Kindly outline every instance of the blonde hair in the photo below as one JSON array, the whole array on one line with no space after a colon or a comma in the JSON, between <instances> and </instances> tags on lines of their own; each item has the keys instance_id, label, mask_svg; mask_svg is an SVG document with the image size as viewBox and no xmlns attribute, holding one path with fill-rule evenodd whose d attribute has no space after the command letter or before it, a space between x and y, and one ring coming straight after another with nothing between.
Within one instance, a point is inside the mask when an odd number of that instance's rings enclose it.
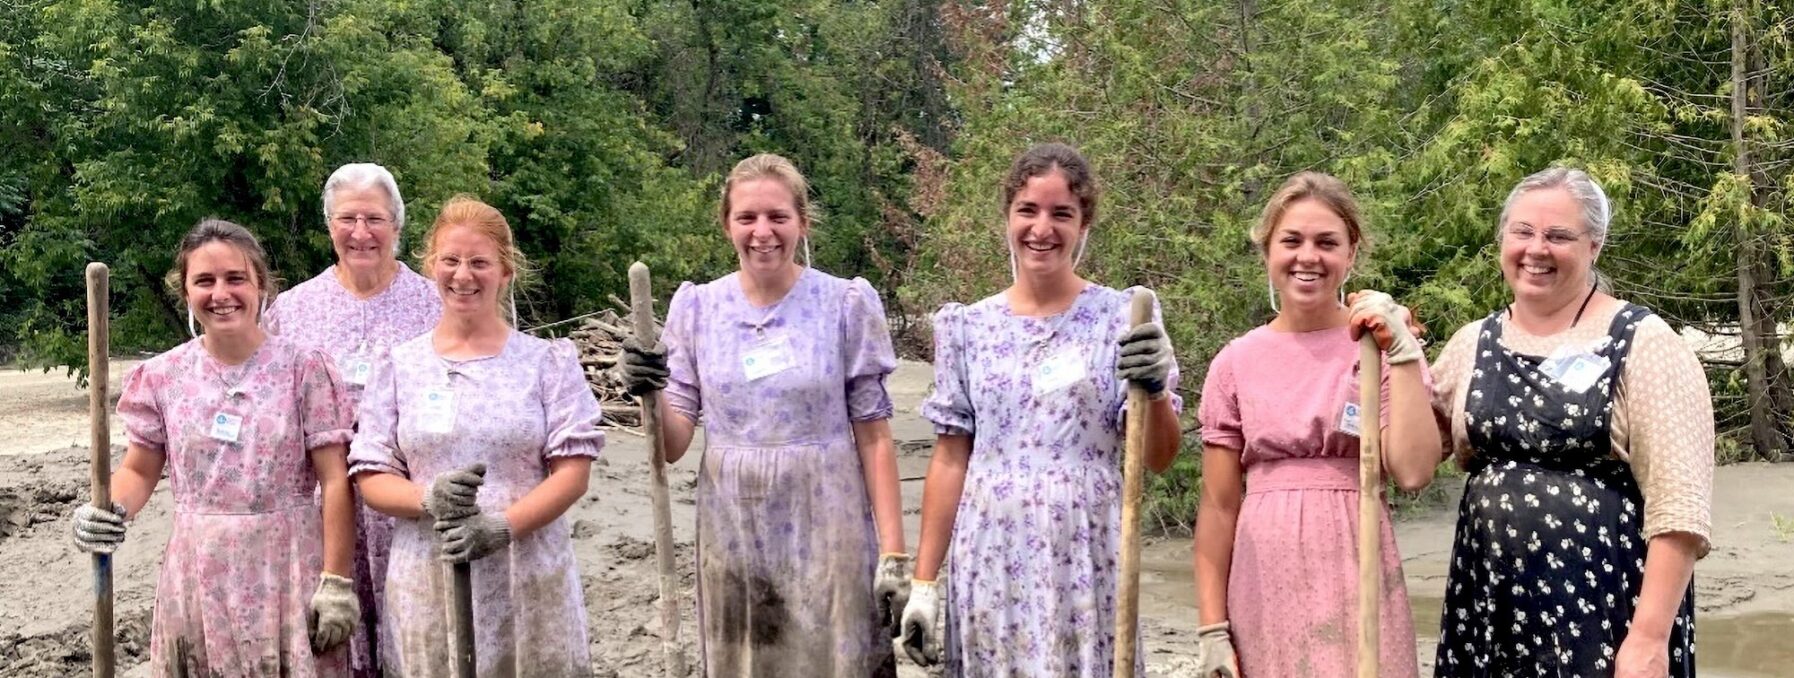
<instances>
[{"instance_id":1,"label":"blonde hair","mask_svg":"<svg viewBox=\"0 0 1794 678\"><path fill-rule=\"evenodd\" d=\"M1357 247L1364 243L1363 220L1359 206L1354 196L1344 183L1335 177L1321 172L1305 171L1292 176L1277 190L1266 204L1259 222L1251 231L1251 239L1261 254L1268 253L1272 232L1290 206L1303 200L1313 199L1323 204L1346 223L1349 245Z\"/></svg>"},{"instance_id":2,"label":"blonde hair","mask_svg":"<svg viewBox=\"0 0 1794 678\"><path fill-rule=\"evenodd\" d=\"M776 154L762 153L747 158L737 163L728 175L721 189L719 218L723 224L727 225L731 208L730 191L739 183L762 179L772 179L780 182L792 193L795 210L806 226L814 226L821 218L819 210L810 199L808 181L789 159Z\"/></svg>"}]
</instances>

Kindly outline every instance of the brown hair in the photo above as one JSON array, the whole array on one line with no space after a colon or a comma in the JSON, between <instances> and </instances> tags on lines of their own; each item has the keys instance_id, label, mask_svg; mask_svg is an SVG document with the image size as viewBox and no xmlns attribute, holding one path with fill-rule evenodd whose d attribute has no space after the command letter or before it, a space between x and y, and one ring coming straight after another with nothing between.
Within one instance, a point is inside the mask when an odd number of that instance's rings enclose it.
<instances>
[{"instance_id":1,"label":"brown hair","mask_svg":"<svg viewBox=\"0 0 1794 678\"><path fill-rule=\"evenodd\" d=\"M1277 190L1266 204L1259 222L1251 231L1251 238L1261 254L1268 253L1272 232L1290 206L1303 200L1313 199L1320 202L1337 215L1346 224L1349 244L1355 247L1364 244L1363 220L1358 203L1348 187L1337 178L1321 172L1305 171L1292 176Z\"/></svg>"},{"instance_id":2,"label":"brown hair","mask_svg":"<svg viewBox=\"0 0 1794 678\"><path fill-rule=\"evenodd\" d=\"M1066 144L1053 142L1033 146L1016 157L1002 185L1002 210L1006 216L1015 197L1031 178L1044 176L1056 169L1064 176L1071 191L1078 199L1084 226L1088 226L1095 218L1100 193L1088 161L1077 150Z\"/></svg>"},{"instance_id":3,"label":"brown hair","mask_svg":"<svg viewBox=\"0 0 1794 678\"><path fill-rule=\"evenodd\" d=\"M450 227L461 226L470 228L492 240L501 254L500 264L513 276L513 281L528 271L527 260L515 244L513 232L506 219L497 209L470 195L459 194L452 197L442 206L426 238L426 248L420 257L427 275L431 274L436 259L439 236Z\"/></svg>"},{"instance_id":4,"label":"brown hair","mask_svg":"<svg viewBox=\"0 0 1794 678\"><path fill-rule=\"evenodd\" d=\"M737 184L753 180L768 179L779 181L792 193L795 210L806 226L812 226L819 221L821 216L818 209L810 199L808 181L789 159L776 154L762 153L747 158L737 163L727 176L721 188L719 219L727 227L731 207L730 192Z\"/></svg>"},{"instance_id":5,"label":"brown hair","mask_svg":"<svg viewBox=\"0 0 1794 678\"><path fill-rule=\"evenodd\" d=\"M215 218L206 218L199 222L183 236L178 245L174 259L174 265L165 278L165 284L176 297L185 300L185 284L190 254L205 245L214 242L221 242L238 250L247 260L257 286L261 291L263 303L271 301L278 289L278 281L272 276L266 254L256 237L246 228L235 223Z\"/></svg>"}]
</instances>

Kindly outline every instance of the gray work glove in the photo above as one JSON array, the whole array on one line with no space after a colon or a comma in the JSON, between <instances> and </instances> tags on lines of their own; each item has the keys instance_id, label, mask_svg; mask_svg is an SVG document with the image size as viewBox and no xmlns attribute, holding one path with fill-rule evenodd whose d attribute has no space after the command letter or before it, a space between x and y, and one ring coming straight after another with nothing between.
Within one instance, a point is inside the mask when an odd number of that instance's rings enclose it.
<instances>
[{"instance_id":1,"label":"gray work glove","mask_svg":"<svg viewBox=\"0 0 1794 678\"><path fill-rule=\"evenodd\" d=\"M1117 369L1118 378L1132 382L1144 388L1148 395L1156 399L1165 392L1168 377L1174 362L1174 354L1168 337L1158 322L1148 322L1131 328L1121 337Z\"/></svg>"},{"instance_id":2,"label":"gray work glove","mask_svg":"<svg viewBox=\"0 0 1794 678\"><path fill-rule=\"evenodd\" d=\"M1425 329L1414 324L1410 310L1396 303L1388 294L1372 290L1364 290L1351 295L1349 327L1352 339L1356 340L1365 332L1370 332L1385 355L1385 361L1392 366L1415 361L1424 357L1423 348L1416 335Z\"/></svg>"},{"instance_id":3,"label":"gray work glove","mask_svg":"<svg viewBox=\"0 0 1794 678\"><path fill-rule=\"evenodd\" d=\"M874 596L879 622L891 625L894 634L901 632L901 626L899 616L905 608L910 594L910 555L903 553L887 553L880 556L878 563L874 585Z\"/></svg>"},{"instance_id":4,"label":"gray work glove","mask_svg":"<svg viewBox=\"0 0 1794 678\"><path fill-rule=\"evenodd\" d=\"M109 510L100 508L90 504L83 504L73 512L72 534L76 547L83 552L109 554L125 539L126 527L124 517L125 511L121 504L113 502Z\"/></svg>"},{"instance_id":5,"label":"gray work glove","mask_svg":"<svg viewBox=\"0 0 1794 678\"><path fill-rule=\"evenodd\" d=\"M350 579L326 572L322 574L319 585L310 602L311 607L309 616L310 638L313 651L319 653L327 651L348 640L356 625L360 616L359 602Z\"/></svg>"},{"instance_id":6,"label":"gray work glove","mask_svg":"<svg viewBox=\"0 0 1794 678\"><path fill-rule=\"evenodd\" d=\"M669 375L664 344L657 343L654 347L644 347L634 336L623 341L622 354L619 362L625 385L629 393L638 397L651 392L665 389Z\"/></svg>"},{"instance_id":7,"label":"gray work glove","mask_svg":"<svg viewBox=\"0 0 1794 678\"><path fill-rule=\"evenodd\" d=\"M1198 627L1197 674L1198 678L1239 678L1240 671L1230 632L1230 622L1225 621L1218 623Z\"/></svg>"},{"instance_id":8,"label":"gray work glove","mask_svg":"<svg viewBox=\"0 0 1794 678\"><path fill-rule=\"evenodd\" d=\"M910 589L910 595L904 607L901 620L902 632L900 643L911 660L921 667L930 667L941 663L942 641L936 622L939 618L940 602L940 585L935 581L913 580Z\"/></svg>"},{"instance_id":9,"label":"gray work glove","mask_svg":"<svg viewBox=\"0 0 1794 678\"><path fill-rule=\"evenodd\" d=\"M464 468L438 475L425 493L422 502L423 511L436 521L455 520L478 514L479 510L476 504L477 492L482 483L486 469L484 464L477 463Z\"/></svg>"},{"instance_id":10,"label":"gray work glove","mask_svg":"<svg viewBox=\"0 0 1794 678\"><path fill-rule=\"evenodd\" d=\"M502 513L478 513L478 514L455 520L438 520L435 525L441 541L443 560L454 563L463 563L481 559L508 546L512 538L511 527Z\"/></svg>"}]
</instances>

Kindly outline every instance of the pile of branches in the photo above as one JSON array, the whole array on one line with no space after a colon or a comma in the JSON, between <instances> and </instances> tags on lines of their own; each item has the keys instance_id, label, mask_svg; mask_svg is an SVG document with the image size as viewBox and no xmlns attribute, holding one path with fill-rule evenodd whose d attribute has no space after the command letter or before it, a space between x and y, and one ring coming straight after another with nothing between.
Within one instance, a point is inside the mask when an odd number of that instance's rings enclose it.
<instances>
[{"instance_id":1,"label":"pile of branches","mask_svg":"<svg viewBox=\"0 0 1794 678\"><path fill-rule=\"evenodd\" d=\"M626 310L621 313L612 309L605 309L582 319L577 327L568 335L579 349L581 363L588 383L601 406L604 422L607 426L629 429L640 429L640 400L627 391L619 365L624 341L634 334ZM612 296L612 302L622 309L627 309L627 305ZM656 323L657 330L662 326L657 318Z\"/></svg>"}]
</instances>

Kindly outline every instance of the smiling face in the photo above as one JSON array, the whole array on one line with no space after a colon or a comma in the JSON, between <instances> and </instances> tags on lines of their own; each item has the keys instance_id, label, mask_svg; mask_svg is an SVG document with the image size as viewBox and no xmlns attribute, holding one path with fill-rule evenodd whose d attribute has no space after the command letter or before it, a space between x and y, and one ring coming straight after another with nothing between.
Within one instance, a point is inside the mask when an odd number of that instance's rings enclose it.
<instances>
[{"instance_id":1,"label":"smiling face","mask_svg":"<svg viewBox=\"0 0 1794 678\"><path fill-rule=\"evenodd\" d=\"M187 255L183 285L186 301L195 318L208 335L226 335L249 332L256 328L263 294L262 281L258 279L248 257L236 247L226 242L215 240L197 247Z\"/></svg>"},{"instance_id":2,"label":"smiling face","mask_svg":"<svg viewBox=\"0 0 1794 678\"><path fill-rule=\"evenodd\" d=\"M801 238L808 233L808 222L797 205L794 194L786 184L774 178L760 178L737 182L728 192L728 212L726 216L726 232L737 253L742 271L757 277L780 273L794 266L796 251L801 245Z\"/></svg>"},{"instance_id":3,"label":"smiling face","mask_svg":"<svg viewBox=\"0 0 1794 678\"><path fill-rule=\"evenodd\" d=\"M495 240L474 228L452 225L439 231L431 249L430 274L444 303L444 312L465 317L488 315L499 318L499 299L514 275Z\"/></svg>"},{"instance_id":4,"label":"smiling face","mask_svg":"<svg viewBox=\"0 0 1794 678\"><path fill-rule=\"evenodd\" d=\"M1355 260L1356 246L1351 239L1347 221L1318 199L1302 199L1290 204L1270 232L1266 249L1267 272L1273 285L1279 292L1282 307L1286 309L1320 310L1338 305L1337 294L1344 283Z\"/></svg>"},{"instance_id":5,"label":"smiling face","mask_svg":"<svg viewBox=\"0 0 1794 678\"><path fill-rule=\"evenodd\" d=\"M1018 273L1047 276L1070 272L1074 266L1080 244L1087 230L1087 222L1079 199L1073 192L1064 174L1056 169L1044 174L1028 178L1014 196L1006 210L1006 235L1015 258Z\"/></svg>"},{"instance_id":6,"label":"smiling face","mask_svg":"<svg viewBox=\"0 0 1794 678\"><path fill-rule=\"evenodd\" d=\"M1544 188L1523 193L1513 201L1501 233L1500 265L1505 279L1518 302L1557 305L1568 303L1586 293L1591 283L1591 271L1601 246L1590 237L1579 202L1565 188Z\"/></svg>"},{"instance_id":7,"label":"smiling face","mask_svg":"<svg viewBox=\"0 0 1794 678\"><path fill-rule=\"evenodd\" d=\"M352 273L374 272L382 269L394 261L397 227L387 192L376 184L363 187L338 188L333 192L332 213L328 215L330 235L339 265L349 269Z\"/></svg>"}]
</instances>

